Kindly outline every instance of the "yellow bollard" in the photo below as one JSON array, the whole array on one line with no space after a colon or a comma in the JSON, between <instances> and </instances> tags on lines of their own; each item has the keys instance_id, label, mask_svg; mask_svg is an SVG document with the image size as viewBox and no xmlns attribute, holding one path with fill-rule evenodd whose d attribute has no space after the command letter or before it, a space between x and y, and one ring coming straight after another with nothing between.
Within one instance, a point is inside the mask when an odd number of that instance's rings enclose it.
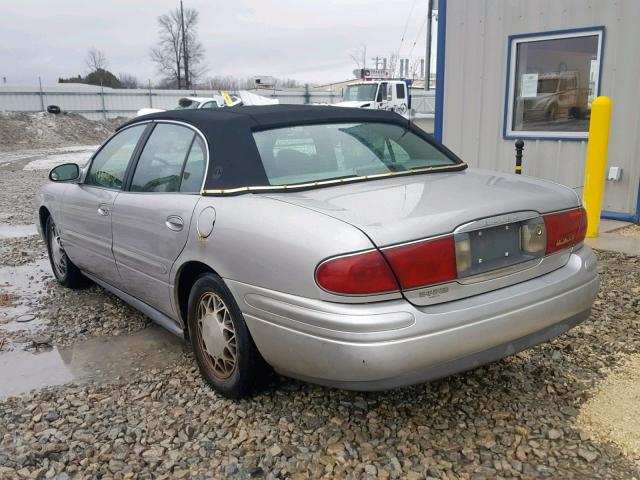
<instances>
[{"instance_id":1,"label":"yellow bollard","mask_svg":"<svg viewBox=\"0 0 640 480\"><path fill-rule=\"evenodd\" d=\"M592 102L584 182L583 203L587 212L588 225L586 237L597 237L599 228L605 179L611 114L611 99L605 96L599 96Z\"/></svg>"}]
</instances>

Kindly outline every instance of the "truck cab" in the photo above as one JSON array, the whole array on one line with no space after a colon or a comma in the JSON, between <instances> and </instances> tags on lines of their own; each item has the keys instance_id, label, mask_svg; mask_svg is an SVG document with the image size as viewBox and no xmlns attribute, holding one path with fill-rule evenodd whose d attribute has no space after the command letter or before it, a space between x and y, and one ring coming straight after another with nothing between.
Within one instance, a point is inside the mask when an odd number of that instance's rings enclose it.
<instances>
[{"instance_id":1,"label":"truck cab","mask_svg":"<svg viewBox=\"0 0 640 480\"><path fill-rule=\"evenodd\" d=\"M346 86L343 91L343 101L333 104L334 106L343 107L375 109L380 109L394 111L402 115L407 115L410 108L410 96L409 81L400 79L375 79L367 80L365 79Z\"/></svg>"}]
</instances>

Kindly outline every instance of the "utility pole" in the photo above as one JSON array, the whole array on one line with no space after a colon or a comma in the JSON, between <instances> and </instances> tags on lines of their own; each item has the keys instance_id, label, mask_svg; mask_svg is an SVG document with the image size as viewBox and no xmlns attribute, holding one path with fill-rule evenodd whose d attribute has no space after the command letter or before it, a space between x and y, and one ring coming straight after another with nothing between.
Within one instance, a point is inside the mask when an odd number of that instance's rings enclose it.
<instances>
[{"instance_id":1,"label":"utility pole","mask_svg":"<svg viewBox=\"0 0 640 480\"><path fill-rule=\"evenodd\" d=\"M426 55L425 59L424 80L424 90L429 92L430 88L431 64L431 51L432 29L433 7L433 0L428 0L427 26L426 33Z\"/></svg>"},{"instance_id":2,"label":"utility pole","mask_svg":"<svg viewBox=\"0 0 640 480\"><path fill-rule=\"evenodd\" d=\"M188 56L187 37L185 29L184 17L183 4L182 0L180 0L181 25L182 35L183 58L184 68L184 77L186 90L190 88L190 81L188 60Z\"/></svg>"}]
</instances>

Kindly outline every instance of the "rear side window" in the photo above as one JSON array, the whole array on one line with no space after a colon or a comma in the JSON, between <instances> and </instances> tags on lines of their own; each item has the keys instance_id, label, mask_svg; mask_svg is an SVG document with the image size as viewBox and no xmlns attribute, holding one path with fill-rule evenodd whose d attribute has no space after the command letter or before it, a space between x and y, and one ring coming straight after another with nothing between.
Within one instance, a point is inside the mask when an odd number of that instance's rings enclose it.
<instances>
[{"instance_id":1,"label":"rear side window","mask_svg":"<svg viewBox=\"0 0 640 480\"><path fill-rule=\"evenodd\" d=\"M189 193L199 193L201 189L205 170L205 161L206 159L204 143L200 137L196 136L190 150L183 170L180 188L180 192Z\"/></svg>"},{"instance_id":2,"label":"rear side window","mask_svg":"<svg viewBox=\"0 0 640 480\"><path fill-rule=\"evenodd\" d=\"M131 184L131 191L140 192L179 192L184 164L195 136L194 130L178 125L161 123L156 125L145 146L139 158Z\"/></svg>"},{"instance_id":3,"label":"rear side window","mask_svg":"<svg viewBox=\"0 0 640 480\"><path fill-rule=\"evenodd\" d=\"M396 84L396 95L397 99L404 99L405 97L405 85L401 84Z\"/></svg>"},{"instance_id":4,"label":"rear side window","mask_svg":"<svg viewBox=\"0 0 640 480\"><path fill-rule=\"evenodd\" d=\"M94 158L84 183L90 185L113 189L121 189L126 169L138 142L147 125L138 125L126 129L112 137L109 141L99 152Z\"/></svg>"},{"instance_id":5,"label":"rear side window","mask_svg":"<svg viewBox=\"0 0 640 480\"><path fill-rule=\"evenodd\" d=\"M218 106L217 102L213 101L209 101L207 102L206 102L199 107L202 109L214 109L218 108Z\"/></svg>"}]
</instances>

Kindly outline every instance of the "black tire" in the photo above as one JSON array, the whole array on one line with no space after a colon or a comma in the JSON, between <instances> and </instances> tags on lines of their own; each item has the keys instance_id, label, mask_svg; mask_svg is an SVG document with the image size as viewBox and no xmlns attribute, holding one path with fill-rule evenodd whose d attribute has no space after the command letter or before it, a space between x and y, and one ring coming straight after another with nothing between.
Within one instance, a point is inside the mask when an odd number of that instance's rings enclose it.
<instances>
[{"instance_id":1,"label":"black tire","mask_svg":"<svg viewBox=\"0 0 640 480\"><path fill-rule=\"evenodd\" d=\"M74 289L86 287L90 282L80 271L67 256L62 246L56 246L55 243L59 243L59 238L53 218L50 215L46 220L45 233L47 249L51 267L57 281L62 285L69 288ZM61 249L58 253L53 251L57 248Z\"/></svg>"},{"instance_id":2,"label":"black tire","mask_svg":"<svg viewBox=\"0 0 640 480\"><path fill-rule=\"evenodd\" d=\"M200 372L211 387L224 396L237 399L249 395L262 385L269 374L269 368L258 351L249 332L241 312L231 293L220 277L212 273L205 273L198 278L191 289L188 302L188 327L190 339ZM232 327L233 331L228 330Z\"/></svg>"}]
</instances>

